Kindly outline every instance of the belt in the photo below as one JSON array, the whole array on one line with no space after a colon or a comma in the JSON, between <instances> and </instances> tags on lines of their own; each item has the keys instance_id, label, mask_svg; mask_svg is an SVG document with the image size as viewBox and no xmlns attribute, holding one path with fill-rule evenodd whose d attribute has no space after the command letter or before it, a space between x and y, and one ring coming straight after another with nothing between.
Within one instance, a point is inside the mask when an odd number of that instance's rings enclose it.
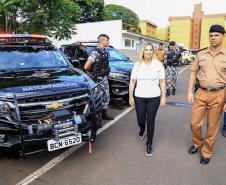
<instances>
[{"instance_id":1,"label":"belt","mask_svg":"<svg viewBox=\"0 0 226 185\"><path fill-rule=\"evenodd\" d=\"M220 87L214 88L208 88L200 86L199 88L200 88L209 92L212 92L220 90L225 88L225 85Z\"/></svg>"}]
</instances>

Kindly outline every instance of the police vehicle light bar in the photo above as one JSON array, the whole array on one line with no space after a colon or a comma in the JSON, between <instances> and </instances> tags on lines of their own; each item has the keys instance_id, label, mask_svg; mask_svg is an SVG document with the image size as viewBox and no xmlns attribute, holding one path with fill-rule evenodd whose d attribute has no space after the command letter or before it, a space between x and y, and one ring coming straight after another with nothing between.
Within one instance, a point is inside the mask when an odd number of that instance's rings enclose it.
<instances>
[{"instance_id":1,"label":"police vehicle light bar","mask_svg":"<svg viewBox=\"0 0 226 185\"><path fill-rule=\"evenodd\" d=\"M92 40L88 41L90 40L84 41L86 40L82 41L84 40L80 40L76 42L81 43L98 43L98 41L96 40Z\"/></svg>"},{"instance_id":2,"label":"police vehicle light bar","mask_svg":"<svg viewBox=\"0 0 226 185\"><path fill-rule=\"evenodd\" d=\"M37 38L44 39L48 37L44 35L34 34L0 34L0 38Z\"/></svg>"}]
</instances>

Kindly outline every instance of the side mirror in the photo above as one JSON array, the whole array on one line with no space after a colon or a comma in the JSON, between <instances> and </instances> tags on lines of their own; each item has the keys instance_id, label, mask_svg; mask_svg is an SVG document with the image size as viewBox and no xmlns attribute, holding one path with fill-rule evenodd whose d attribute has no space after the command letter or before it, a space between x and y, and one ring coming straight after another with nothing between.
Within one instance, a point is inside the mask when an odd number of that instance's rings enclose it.
<instances>
[{"instance_id":1,"label":"side mirror","mask_svg":"<svg viewBox=\"0 0 226 185\"><path fill-rule=\"evenodd\" d=\"M79 68L80 68L80 64L79 60L74 59L70 61L72 62L71 63L74 67Z\"/></svg>"}]
</instances>

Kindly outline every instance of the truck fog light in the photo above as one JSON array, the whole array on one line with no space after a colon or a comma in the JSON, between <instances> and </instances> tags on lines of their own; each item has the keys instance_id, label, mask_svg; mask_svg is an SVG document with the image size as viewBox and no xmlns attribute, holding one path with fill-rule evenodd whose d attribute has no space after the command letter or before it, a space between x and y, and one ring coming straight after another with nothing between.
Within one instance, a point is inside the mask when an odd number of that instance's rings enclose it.
<instances>
[{"instance_id":1,"label":"truck fog light","mask_svg":"<svg viewBox=\"0 0 226 185\"><path fill-rule=\"evenodd\" d=\"M74 120L77 125L82 124L82 120L81 116L77 115L75 115L74 118Z\"/></svg>"},{"instance_id":2,"label":"truck fog light","mask_svg":"<svg viewBox=\"0 0 226 185\"><path fill-rule=\"evenodd\" d=\"M4 134L0 134L0 143L4 143L6 140L6 135Z\"/></svg>"}]
</instances>

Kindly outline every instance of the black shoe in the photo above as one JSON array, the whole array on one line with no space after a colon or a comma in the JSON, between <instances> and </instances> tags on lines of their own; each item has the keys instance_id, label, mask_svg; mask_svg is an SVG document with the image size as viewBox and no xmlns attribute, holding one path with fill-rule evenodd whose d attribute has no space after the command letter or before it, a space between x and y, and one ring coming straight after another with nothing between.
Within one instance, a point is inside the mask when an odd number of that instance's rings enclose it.
<instances>
[{"instance_id":1,"label":"black shoe","mask_svg":"<svg viewBox=\"0 0 226 185\"><path fill-rule=\"evenodd\" d=\"M146 155L149 157L151 157L153 153L152 149L152 145L147 145Z\"/></svg>"},{"instance_id":2,"label":"black shoe","mask_svg":"<svg viewBox=\"0 0 226 185\"><path fill-rule=\"evenodd\" d=\"M222 132L222 136L225 137L226 137L226 130L223 129Z\"/></svg>"},{"instance_id":3,"label":"black shoe","mask_svg":"<svg viewBox=\"0 0 226 185\"><path fill-rule=\"evenodd\" d=\"M210 159L211 158L207 158L203 156L201 156L200 161L201 164L205 165L209 163Z\"/></svg>"},{"instance_id":4,"label":"black shoe","mask_svg":"<svg viewBox=\"0 0 226 185\"><path fill-rule=\"evenodd\" d=\"M170 89L167 89L166 97L167 95L167 97L170 96Z\"/></svg>"},{"instance_id":5,"label":"black shoe","mask_svg":"<svg viewBox=\"0 0 226 185\"><path fill-rule=\"evenodd\" d=\"M103 111L102 116L103 119L106 120L114 120L114 117L112 117L109 115L108 115L106 111Z\"/></svg>"},{"instance_id":6,"label":"black shoe","mask_svg":"<svg viewBox=\"0 0 226 185\"><path fill-rule=\"evenodd\" d=\"M139 132L138 139L140 141L142 141L144 137L144 132Z\"/></svg>"},{"instance_id":7,"label":"black shoe","mask_svg":"<svg viewBox=\"0 0 226 185\"><path fill-rule=\"evenodd\" d=\"M175 95L176 93L176 89L173 89L172 91L172 95Z\"/></svg>"},{"instance_id":8,"label":"black shoe","mask_svg":"<svg viewBox=\"0 0 226 185\"><path fill-rule=\"evenodd\" d=\"M189 149L188 153L191 154L196 154L194 153L198 152L199 148L196 148L193 144Z\"/></svg>"}]
</instances>

